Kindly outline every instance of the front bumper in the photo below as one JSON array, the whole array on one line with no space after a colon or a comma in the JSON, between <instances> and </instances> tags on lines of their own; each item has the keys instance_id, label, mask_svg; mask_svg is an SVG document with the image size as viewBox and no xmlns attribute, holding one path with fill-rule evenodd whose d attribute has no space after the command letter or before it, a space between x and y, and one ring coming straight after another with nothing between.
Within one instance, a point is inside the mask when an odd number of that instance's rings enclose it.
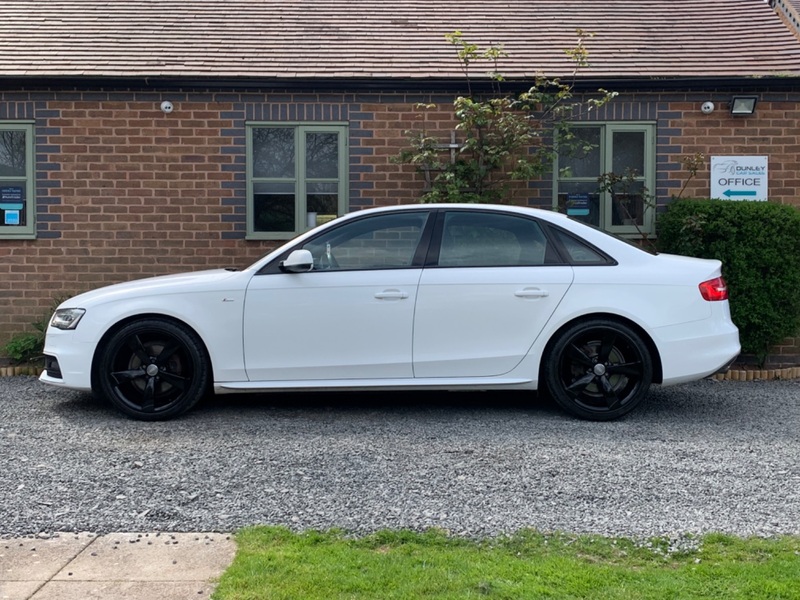
<instances>
[{"instance_id":1,"label":"front bumper","mask_svg":"<svg viewBox=\"0 0 800 600\"><path fill-rule=\"evenodd\" d=\"M45 368L39 379L45 383L57 386L84 391L91 391L91 373L95 344L78 341L74 331L63 331L50 327L47 332L46 343L44 350L45 360Z\"/></svg>"}]
</instances>

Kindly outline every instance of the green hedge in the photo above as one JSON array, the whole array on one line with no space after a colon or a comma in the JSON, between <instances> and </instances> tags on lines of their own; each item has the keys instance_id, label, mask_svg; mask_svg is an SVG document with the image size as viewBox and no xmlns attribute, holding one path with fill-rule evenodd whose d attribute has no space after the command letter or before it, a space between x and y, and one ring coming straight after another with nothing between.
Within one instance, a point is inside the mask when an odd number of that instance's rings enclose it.
<instances>
[{"instance_id":1,"label":"green hedge","mask_svg":"<svg viewBox=\"0 0 800 600\"><path fill-rule=\"evenodd\" d=\"M743 353L755 355L762 365L771 348L800 331L800 210L794 207L767 202L709 200L677 200L658 219L658 249L662 252L717 259L723 262L723 275L728 283L732 318L739 329Z\"/></svg>"}]
</instances>

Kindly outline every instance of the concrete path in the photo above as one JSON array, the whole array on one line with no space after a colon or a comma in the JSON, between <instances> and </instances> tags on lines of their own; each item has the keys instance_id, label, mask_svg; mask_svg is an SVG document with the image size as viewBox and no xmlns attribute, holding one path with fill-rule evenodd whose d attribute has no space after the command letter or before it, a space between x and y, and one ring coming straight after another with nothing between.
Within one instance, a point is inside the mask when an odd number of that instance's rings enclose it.
<instances>
[{"instance_id":1,"label":"concrete path","mask_svg":"<svg viewBox=\"0 0 800 600\"><path fill-rule=\"evenodd\" d=\"M230 535L214 533L118 533L101 536L90 534L61 533L45 539L35 538L0 539L0 600L88 600L113 598L117 600L168 600L209 598L215 586L215 581L232 562L235 552L235 545Z\"/></svg>"}]
</instances>

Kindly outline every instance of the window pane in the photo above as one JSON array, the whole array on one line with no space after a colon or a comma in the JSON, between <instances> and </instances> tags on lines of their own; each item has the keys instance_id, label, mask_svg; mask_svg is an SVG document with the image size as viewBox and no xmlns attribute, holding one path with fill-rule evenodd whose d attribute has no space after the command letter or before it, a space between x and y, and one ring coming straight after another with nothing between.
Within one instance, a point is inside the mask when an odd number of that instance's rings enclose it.
<instances>
[{"instance_id":1,"label":"window pane","mask_svg":"<svg viewBox=\"0 0 800 600\"><path fill-rule=\"evenodd\" d=\"M307 243L304 247L310 251L314 257L315 263L314 270L351 270L411 267L428 215L428 212L395 215L384 215L360 220L338 227Z\"/></svg>"},{"instance_id":2,"label":"window pane","mask_svg":"<svg viewBox=\"0 0 800 600\"><path fill-rule=\"evenodd\" d=\"M625 192L615 192L612 197L612 225L643 225L644 209L644 205L643 196L644 186L642 182L634 182L625 186Z\"/></svg>"},{"instance_id":3,"label":"window pane","mask_svg":"<svg viewBox=\"0 0 800 600\"><path fill-rule=\"evenodd\" d=\"M620 131L613 133L613 146L612 169L615 174L620 175L624 175L632 171L638 176L644 175L645 147L645 132L638 132Z\"/></svg>"},{"instance_id":4,"label":"window pane","mask_svg":"<svg viewBox=\"0 0 800 600\"><path fill-rule=\"evenodd\" d=\"M293 183L255 183L254 188L254 230L258 232L295 232L295 192Z\"/></svg>"},{"instance_id":5,"label":"window pane","mask_svg":"<svg viewBox=\"0 0 800 600\"><path fill-rule=\"evenodd\" d=\"M518 217L503 215L450 212L446 215L438 264L444 267L457 267L541 265L545 263L546 240L539 226L535 221Z\"/></svg>"},{"instance_id":6,"label":"window pane","mask_svg":"<svg viewBox=\"0 0 800 600\"><path fill-rule=\"evenodd\" d=\"M311 227L324 223L336 217L338 209L338 184L334 183L308 183L306 187L307 194L306 196L308 220L308 226Z\"/></svg>"},{"instance_id":7,"label":"window pane","mask_svg":"<svg viewBox=\"0 0 800 600\"><path fill-rule=\"evenodd\" d=\"M564 177L598 177L601 173L601 162L600 141L601 129L597 127L577 127L570 130L569 138L559 142L559 167Z\"/></svg>"},{"instance_id":8,"label":"window pane","mask_svg":"<svg viewBox=\"0 0 800 600\"><path fill-rule=\"evenodd\" d=\"M26 174L26 142L25 131L15 130L0 130L0 177L13 176L20 176L24 177Z\"/></svg>"},{"instance_id":9,"label":"window pane","mask_svg":"<svg viewBox=\"0 0 800 600\"><path fill-rule=\"evenodd\" d=\"M295 178L295 146L294 141L295 129L282 127L280 128L254 128L252 133L253 137L253 175L257 178Z\"/></svg>"},{"instance_id":10,"label":"window pane","mask_svg":"<svg viewBox=\"0 0 800 600\"><path fill-rule=\"evenodd\" d=\"M558 211L567 214L580 221L597 226L600 222L600 196L597 182L560 182L558 189Z\"/></svg>"},{"instance_id":11,"label":"window pane","mask_svg":"<svg viewBox=\"0 0 800 600\"><path fill-rule=\"evenodd\" d=\"M338 148L338 133L306 133L306 176L309 178L316 178L337 179L339 171Z\"/></svg>"}]
</instances>

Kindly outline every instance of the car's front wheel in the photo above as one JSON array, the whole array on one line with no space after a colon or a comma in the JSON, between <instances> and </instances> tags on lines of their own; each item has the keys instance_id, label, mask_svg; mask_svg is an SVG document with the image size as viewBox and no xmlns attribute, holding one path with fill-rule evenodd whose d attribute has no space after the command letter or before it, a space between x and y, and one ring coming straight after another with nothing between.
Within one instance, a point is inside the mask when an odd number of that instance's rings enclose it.
<instances>
[{"instance_id":1,"label":"car's front wheel","mask_svg":"<svg viewBox=\"0 0 800 600\"><path fill-rule=\"evenodd\" d=\"M626 414L635 408L646 395L653 378L653 365L649 350L638 333L626 325L608 319L595 319L574 324L559 334L550 348L544 360L543 373L547 388L554 400L566 411L581 418L593 420L612 420Z\"/></svg>"},{"instance_id":2,"label":"car's front wheel","mask_svg":"<svg viewBox=\"0 0 800 600\"><path fill-rule=\"evenodd\" d=\"M152 421L173 418L191 409L207 392L209 386L210 366L204 347L193 331L179 324L165 319L151 318L129 323L114 333L101 349L94 379L102 395L124 413L136 419Z\"/></svg>"}]
</instances>

